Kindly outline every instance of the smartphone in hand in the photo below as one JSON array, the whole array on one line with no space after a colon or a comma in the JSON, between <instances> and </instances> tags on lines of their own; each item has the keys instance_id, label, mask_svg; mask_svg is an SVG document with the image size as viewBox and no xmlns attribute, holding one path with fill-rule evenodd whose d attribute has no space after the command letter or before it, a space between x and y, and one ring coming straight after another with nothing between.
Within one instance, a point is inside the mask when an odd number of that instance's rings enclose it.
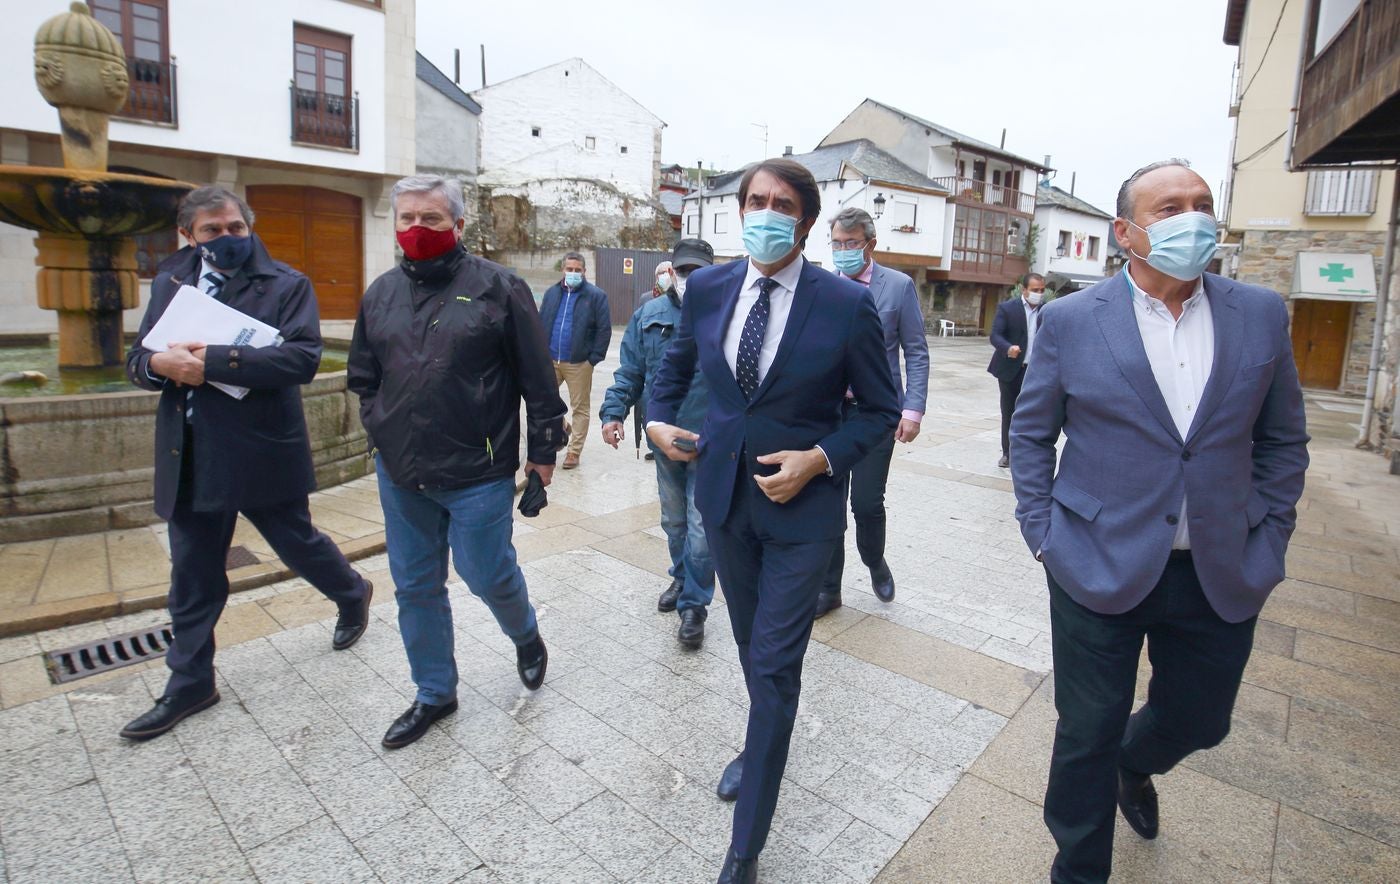
<instances>
[{"instance_id":1,"label":"smartphone in hand","mask_svg":"<svg viewBox=\"0 0 1400 884\"><path fill-rule=\"evenodd\" d=\"M678 438L673 440L672 444L676 449L687 452L692 452L696 451L696 444L695 440L682 438Z\"/></svg>"}]
</instances>

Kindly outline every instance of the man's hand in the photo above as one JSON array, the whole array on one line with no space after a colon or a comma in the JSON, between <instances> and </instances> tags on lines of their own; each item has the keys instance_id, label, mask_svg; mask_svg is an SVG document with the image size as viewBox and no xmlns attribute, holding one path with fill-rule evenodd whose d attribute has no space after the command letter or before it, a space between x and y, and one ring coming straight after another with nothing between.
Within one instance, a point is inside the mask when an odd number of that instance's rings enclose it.
<instances>
[{"instance_id":1,"label":"man's hand","mask_svg":"<svg viewBox=\"0 0 1400 884\"><path fill-rule=\"evenodd\" d=\"M539 474L543 486L547 487L551 484L553 474L555 469L555 465L540 465L527 461L524 466L524 471L527 476L532 471Z\"/></svg>"},{"instance_id":2,"label":"man's hand","mask_svg":"<svg viewBox=\"0 0 1400 884\"><path fill-rule=\"evenodd\" d=\"M700 438L698 434L673 425L658 423L647 427L646 433L651 442L658 447L668 459L680 462L687 462L697 459L698 451L678 449L673 443L678 439L686 439L696 443Z\"/></svg>"},{"instance_id":3,"label":"man's hand","mask_svg":"<svg viewBox=\"0 0 1400 884\"><path fill-rule=\"evenodd\" d=\"M625 437L624 425L619 421L609 421L602 425L601 430L604 442L616 449L618 445Z\"/></svg>"},{"instance_id":4,"label":"man's hand","mask_svg":"<svg viewBox=\"0 0 1400 884\"><path fill-rule=\"evenodd\" d=\"M895 439L902 443L910 443L916 439L920 432L921 428L920 423L901 417L895 433Z\"/></svg>"},{"instance_id":5,"label":"man's hand","mask_svg":"<svg viewBox=\"0 0 1400 884\"><path fill-rule=\"evenodd\" d=\"M204 343L185 342L183 343L171 343L167 351L152 354L149 365L152 372L167 378L182 386L198 386L204 384L204 359L206 351Z\"/></svg>"},{"instance_id":6,"label":"man's hand","mask_svg":"<svg viewBox=\"0 0 1400 884\"><path fill-rule=\"evenodd\" d=\"M1011 345L1007 351L1007 356L1014 359L1019 357L1021 354L1021 347L1018 345Z\"/></svg>"},{"instance_id":7,"label":"man's hand","mask_svg":"<svg viewBox=\"0 0 1400 884\"><path fill-rule=\"evenodd\" d=\"M767 465L780 465L779 472L770 476L755 476L755 481L767 497L775 503L784 504L796 496L813 477L826 473L828 461L821 450L814 448L804 451L781 451L757 457L757 462Z\"/></svg>"}]
</instances>

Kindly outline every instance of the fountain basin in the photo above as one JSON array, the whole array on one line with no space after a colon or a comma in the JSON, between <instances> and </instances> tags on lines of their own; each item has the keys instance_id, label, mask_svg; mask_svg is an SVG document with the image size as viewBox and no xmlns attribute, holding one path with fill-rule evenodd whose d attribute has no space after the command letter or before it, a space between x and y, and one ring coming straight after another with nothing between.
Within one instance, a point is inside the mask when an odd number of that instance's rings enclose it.
<instances>
[{"instance_id":1,"label":"fountain basin","mask_svg":"<svg viewBox=\"0 0 1400 884\"><path fill-rule=\"evenodd\" d=\"M160 394L125 387L129 392L11 397L0 387L0 544L145 525L159 521L152 508L155 415ZM369 465L365 456L366 436L359 420L358 398L347 391L345 370L322 373L301 389L318 484L326 488L366 474ZM32 339L16 342L32 346ZM328 356L335 352L328 341Z\"/></svg>"},{"instance_id":2,"label":"fountain basin","mask_svg":"<svg viewBox=\"0 0 1400 884\"><path fill-rule=\"evenodd\" d=\"M174 180L112 172L24 166L0 165L0 221L38 231L95 239L126 237L172 228L180 200L194 185Z\"/></svg>"}]
</instances>

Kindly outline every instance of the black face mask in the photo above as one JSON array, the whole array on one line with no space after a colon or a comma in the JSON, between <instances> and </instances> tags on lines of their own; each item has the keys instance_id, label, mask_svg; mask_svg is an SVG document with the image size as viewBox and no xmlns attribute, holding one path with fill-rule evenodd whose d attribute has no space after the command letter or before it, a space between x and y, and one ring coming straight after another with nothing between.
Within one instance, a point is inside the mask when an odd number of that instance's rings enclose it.
<instances>
[{"instance_id":1,"label":"black face mask","mask_svg":"<svg viewBox=\"0 0 1400 884\"><path fill-rule=\"evenodd\" d=\"M234 271L241 267L251 255L253 241L251 236L240 236L226 234L209 241L197 244L201 257L211 265L221 270Z\"/></svg>"}]
</instances>

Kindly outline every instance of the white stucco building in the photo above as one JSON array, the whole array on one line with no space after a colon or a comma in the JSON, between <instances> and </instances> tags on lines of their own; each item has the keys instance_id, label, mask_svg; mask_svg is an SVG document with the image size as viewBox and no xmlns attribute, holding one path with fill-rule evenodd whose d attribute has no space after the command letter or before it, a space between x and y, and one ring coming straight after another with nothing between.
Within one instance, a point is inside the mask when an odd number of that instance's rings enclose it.
<instances>
[{"instance_id":1,"label":"white stucco building","mask_svg":"<svg viewBox=\"0 0 1400 884\"><path fill-rule=\"evenodd\" d=\"M315 283L324 318L353 318L365 285L395 261L388 193L393 181L415 170L415 9L413 0L253 0L213 5L195 0L91 0L95 16L115 32L127 55L131 84L127 105L110 126L110 164L114 169L227 186L247 199L257 215L256 231L268 241L274 256L306 272ZM33 87L33 35L43 21L68 9L68 2L36 0L7 6L5 28L0 31L0 81L10 85L0 108L0 163L61 167L57 114ZM0 224L0 325L9 331L55 329L55 316L34 306L34 233ZM148 280L156 263L180 246L173 229L141 239L141 275ZM127 311L128 329L140 321L141 309Z\"/></svg>"},{"instance_id":2,"label":"white stucco building","mask_svg":"<svg viewBox=\"0 0 1400 884\"><path fill-rule=\"evenodd\" d=\"M647 236L659 225L664 239L670 222L658 198L661 140L665 122L582 60L574 58L473 91L470 96L481 105L481 156L479 185L489 191L495 224L493 249L539 249L554 246L629 245L628 237Z\"/></svg>"},{"instance_id":3,"label":"white stucco building","mask_svg":"<svg viewBox=\"0 0 1400 884\"><path fill-rule=\"evenodd\" d=\"M1040 184L1037 189L1034 220L1037 230L1037 240L1031 271L1046 275L1048 286L1061 294L1087 287L1103 279L1105 264L1112 238L1112 216L1054 185Z\"/></svg>"},{"instance_id":4,"label":"white stucco building","mask_svg":"<svg viewBox=\"0 0 1400 884\"><path fill-rule=\"evenodd\" d=\"M829 240L831 219L846 207L861 208L875 217L878 242L875 261L918 277L928 268L938 266L944 255L947 192L923 174L910 168L868 141L860 140L824 146L805 154L784 154L811 170L821 191L822 211L803 252L810 262L829 269L833 266ZM744 255L738 197L742 170L710 178L705 189L686 195L682 212L682 236L703 238L713 246L718 257L732 259Z\"/></svg>"}]
</instances>

